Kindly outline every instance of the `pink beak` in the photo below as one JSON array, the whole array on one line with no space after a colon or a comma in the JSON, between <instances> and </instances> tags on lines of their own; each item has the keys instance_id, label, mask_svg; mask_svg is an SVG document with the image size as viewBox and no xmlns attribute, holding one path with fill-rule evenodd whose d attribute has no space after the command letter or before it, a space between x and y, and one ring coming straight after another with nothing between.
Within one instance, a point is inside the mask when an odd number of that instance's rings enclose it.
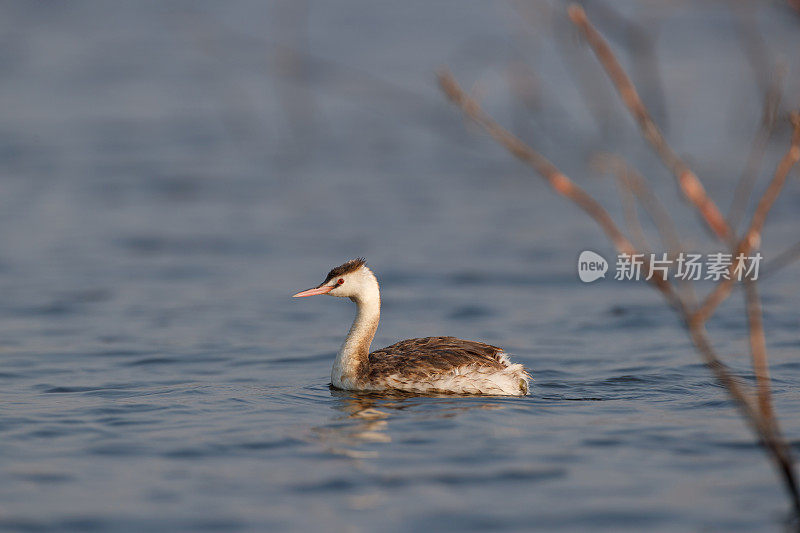
<instances>
[{"instance_id":1,"label":"pink beak","mask_svg":"<svg viewBox=\"0 0 800 533\"><path fill-rule=\"evenodd\" d=\"M326 294L331 291L335 287L331 286L320 286L322 287L313 288L303 291L297 293L292 296L293 298L313 296L314 295L319 295Z\"/></svg>"}]
</instances>

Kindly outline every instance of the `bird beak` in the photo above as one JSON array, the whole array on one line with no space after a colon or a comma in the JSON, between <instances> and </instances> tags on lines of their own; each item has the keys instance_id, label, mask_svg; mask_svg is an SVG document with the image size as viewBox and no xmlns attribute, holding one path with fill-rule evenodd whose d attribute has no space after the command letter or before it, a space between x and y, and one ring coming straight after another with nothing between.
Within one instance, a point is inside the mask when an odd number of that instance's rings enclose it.
<instances>
[{"instance_id":1,"label":"bird beak","mask_svg":"<svg viewBox=\"0 0 800 533\"><path fill-rule=\"evenodd\" d=\"M293 298L313 296L314 295L319 295L326 294L332 290L333 290L334 286L321 286L319 287L313 288L303 291L297 293L292 296Z\"/></svg>"}]
</instances>

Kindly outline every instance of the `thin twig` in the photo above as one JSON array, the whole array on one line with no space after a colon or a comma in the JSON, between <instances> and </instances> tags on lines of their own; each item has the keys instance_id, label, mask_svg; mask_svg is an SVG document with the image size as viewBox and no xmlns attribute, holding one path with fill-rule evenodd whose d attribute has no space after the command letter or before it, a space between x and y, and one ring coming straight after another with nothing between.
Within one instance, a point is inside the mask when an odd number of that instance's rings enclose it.
<instances>
[{"instance_id":1,"label":"thin twig","mask_svg":"<svg viewBox=\"0 0 800 533\"><path fill-rule=\"evenodd\" d=\"M633 64L632 69L637 84L644 88L643 93L648 95L651 110L654 117L665 131L669 131L666 100L664 94L662 77L659 71L659 62L656 55L656 48L655 43L658 36L658 29L652 23L647 27L641 23L627 17L613 7L613 2L603 1L584 2L584 7L588 4L599 27L604 28L604 34L627 50Z\"/></svg>"},{"instance_id":2,"label":"thin twig","mask_svg":"<svg viewBox=\"0 0 800 533\"><path fill-rule=\"evenodd\" d=\"M467 95L448 71L440 71L438 76L440 86L449 99L459 106L464 113L479 125L500 144L521 160L528 164L560 194L576 203L598 223L620 253L635 254L636 250L628 239L623 235L604 208L586 192L568 178L556 167L544 157L501 126L492 118L484 112L478 103ZM689 309L667 280L658 276L652 276L649 281L661 292L671 306L676 309L692 333L692 339L701 351L707 364L741 407L746 416L750 416L754 411L743 384L739 383L716 355L707 339L702 323L692 323ZM752 424L757 424L758 420L753 420Z\"/></svg>"},{"instance_id":3,"label":"thin twig","mask_svg":"<svg viewBox=\"0 0 800 533\"><path fill-rule=\"evenodd\" d=\"M560 54L570 73L574 76L576 88L601 134L605 137L613 132L611 111L614 97L610 89L601 84L603 74L600 68L596 67L577 45L569 22L560 12L558 17L554 17L553 24L553 40L557 46L556 49Z\"/></svg>"},{"instance_id":4,"label":"thin twig","mask_svg":"<svg viewBox=\"0 0 800 533\"><path fill-rule=\"evenodd\" d=\"M736 187L731 205L728 212L728 223L734 234L739 225L747 208L747 204L758 176L762 161L765 154L769 139L773 130L781 100L781 87L786 68L779 68L774 75L765 95L761 121L759 129L753 140L747 159L744 171L740 177Z\"/></svg>"},{"instance_id":5,"label":"thin twig","mask_svg":"<svg viewBox=\"0 0 800 533\"><path fill-rule=\"evenodd\" d=\"M622 100L637 122L644 136L665 164L673 173L681 190L688 201L694 205L711 230L723 241L727 241L731 232L724 218L715 204L710 198L696 175L668 144L643 103L637 91L605 40L592 25L581 7L573 4L568 9L571 20L583 33L596 56L614 85Z\"/></svg>"},{"instance_id":6,"label":"thin twig","mask_svg":"<svg viewBox=\"0 0 800 533\"><path fill-rule=\"evenodd\" d=\"M705 328L705 321L710 315L692 311L665 277L651 276L649 280L662 294L678 313L689 331L690 338L700 353L704 361L728 392L748 424L758 436L784 479L796 510L800 511L800 496L790 451L780 433L774 417L753 401L754 395L749 388L733 375L715 352L708 338ZM533 168L555 191L575 203L594 219L621 253L635 253L635 248L614 223L607 211L590 195L566 176L548 160L501 126L491 117L483 111L478 103L467 95L448 71L441 71L438 76L440 86L449 99L458 105L462 111L515 156ZM784 156L772 182L759 203L748 231L741 242L749 247L755 247L768 212L778 194L789 171L800 155L800 117L793 115L795 130L789 152ZM757 372L764 376L764 368L760 366ZM770 390L761 388L767 398ZM766 364L766 351L762 363ZM724 286L722 281L717 287Z\"/></svg>"},{"instance_id":7,"label":"thin twig","mask_svg":"<svg viewBox=\"0 0 800 533\"><path fill-rule=\"evenodd\" d=\"M793 166L800 160L800 113L794 111L791 115L793 131L790 147L782 158L769 185L759 201L748 229L738 243L734 251L734 259L741 254L747 255L750 251L759 247L764 223L771 208L782 189L788 175ZM725 300L731 291L735 280L733 274L736 263L735 260L729 267L727 279L722 279L705 299L691 319L703 322L709 318L720 303Z\"/></svg>"},{"instance_id":8,"label":"thin twig","mask_svg":"<svg viewBox=\"0 0 800 533\"><path fill-rule=\"evenodd\" d=\"M734 27L740 37L738 41L742 47L749 65L752 71L753 78L761 93L766 94L770 89L768 85L772 63L768 47L763 35L759 29L757 14L758 4L753 2L732 2L727 4L735 16Z\"/></svg>"},{"instance_id":9,"label":"thin twig","mask_svg":"<svg viewBox=\"0 0 800 533\"><path fill-rule=\"evenodd\" d=\"M800 495L791 452L784 439L779 432L778 426L774 419L766 419L761 416L759 410L753 406L749 398L753 396L746 391L744 385L730 373L715 352L709 340L703 323L688 320L686 324L691 338L706 364L712 371L734 400L736 405L746 422L756 434L772 459L783 479L788 491L796 513L800 513Z\"/></svg>"},{"instance_id":10,"label":"thin twig","mask_svg":"<svg viewBox=\"0 0 800 533\"><path fill-rule=\"evenodd\" d=\"M790 147L780 163L773 179L761 198L751 221L750 227L741 240L745 242L752 248L757 248L760 243L760 235L767 216L771 208L781 191L791 169L800 159L800 112L793 112L790 118L793 128L793 132Z\"/></svg>"},{"instance_id":11,"label":"thin twig","mask_svg":"<svg viewBox=\"0 0 800 533\"><path fill-rule=\"evenodd\" d=\"M683 248L680 238L673 219L664 205L656 195L644 177L621 157L613 154L601 154L594 160L602 166L608 166L618 176L623 176L633 193L639 200L653 222L663 244L671 256L679 253Z\"/></svg>"},{"instance_id":12,"label":"thin twig","mask_svg":"<svg viewBox=\"0 0 800 533\"><path fill-rule=\"evenodd\" d=\"M647 181L638 171L619 156L611 154L600 154L594 158L594 163L601 167L608 167L617 176L618 184L629 188L629 193L635 195L654 224L659 234L662 244L666 247L669 257L673 259L683 251L683 246L673 220L667 209L650 187ZM679 277L678 289L682 292L688 307L693 308L697 306L697 297L692 282ZM632 236L636 230L643 235L640 224L637 230L635 226L630 229ZM638 218L636 218L632 224L638 224ZM632 208L629 206L625 206L626 211ZM631 215L626 215L626 220ZM623 200L630 196L626 195Z\"/></svg>"},{"instance_id":13,"label":"thin twig","mask_svg":"<svg viewBox=\"0 0 800 533\"><path fill-rule=\"evenodd\" d=\"M582 188L571 180L547 159L500 125L481 108L477 101L467 95L449 71L443 69L437 74L440 87L448 98L460 107L462 111L512 154L533 168L559 194L567 198L577 205L595 220L619 252L632 255L637 253L636 248L619 229L604 207ZM685 307L667 278L654 274L649 280L664 296L668 303L677 309ZM644 265L646 269L649 264L645 256Z\"/></svg>"},{"instance_id":14,"label":"thin twig","mask_svg":"<svg viewBox=\"0 0 800 533\"><path fill-rule=\"evenodd\" d=\"M766 420L774 420L771 398L770 381L766 349L766 343L763 325L761 304L755 280L747 279L744 283L746 303L746 308L750 333L750 345L753 368L756 377L758 402L762 417Z\"/></svg>"},{"instance_id":15,"label":"thin twig","mask_svg":"<svg viewBox=\"0 0 800 533\"><path fill-rule=\"evenodd\" d=\"M462 111L516 157L528 164L559 194L571 200L594 219L620 252L634 254L635 248L619 229L605 209L582 188L570 179L548 160L501 126L482 110L477 101L466 94L449 71L443 70L438 73L439 85L448 98L460 107Z\"/></svg>"},{"instance_id":16,"label":"thin twig","mask_svg":"<svg viewBox=\"0 0 800 533\"><path fill-rule=\"evenodd\" d=\"M638 249L645 253L649 252L653 249L649 244L638 216L638 212L636 204L636 196L633 190L634 187L630 173L627 168L622 168L613 174L617 177L617 188L620 196L627 228Z\"/></svg>"}]
</instances>

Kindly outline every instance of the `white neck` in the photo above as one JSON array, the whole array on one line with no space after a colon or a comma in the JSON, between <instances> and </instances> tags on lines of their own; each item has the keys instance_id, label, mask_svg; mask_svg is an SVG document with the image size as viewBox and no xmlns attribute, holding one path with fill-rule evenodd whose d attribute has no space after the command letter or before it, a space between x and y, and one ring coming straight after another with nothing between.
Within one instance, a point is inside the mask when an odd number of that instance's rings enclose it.
<instances>
[{"instance_id":1,"label":"white neck","mask_svg":"<svg viewBox=\"0 0 800 533\"><path fill-rule=\"evenodd\" d=\"M350 298L357 304L357 311L356 316L347 336L334 361L331 377L332 384L336 387L346 389L351 389L359 379L368 371L370 361L368 357L370 346L378 326L380 317L380 296L379 285L370 271L370 276L365 281L363 288L358 295Z\"/></svg>"}]
</instances>

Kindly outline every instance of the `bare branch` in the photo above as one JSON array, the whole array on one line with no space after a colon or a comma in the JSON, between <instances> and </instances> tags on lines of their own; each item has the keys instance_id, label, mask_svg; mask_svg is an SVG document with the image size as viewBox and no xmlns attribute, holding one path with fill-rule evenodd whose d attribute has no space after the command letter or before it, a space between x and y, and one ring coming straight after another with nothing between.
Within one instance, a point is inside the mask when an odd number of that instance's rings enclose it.
<instances>
[{"instance_id":1,"label":"bare branch","mask_svg":"<svg viewBox=\"0 0 800 533\"><path fill-rule=\"evenodd\" d=\"M691 339L705 363L728 392L747 423L758 436L783 478L796 510L800 511L800 497L790 449L782 436L771 405L767 359L760 304L754 282L746 281L748 303L747 307L753 365L757 381L756 392L733 375L715 352L707 334L705 324L718 305L729 293L733 284L733 273L738 261L732 261L727 278L720 282L699 308L687 305L688 298L681 297L666 277L651 276L649 280L676 310L687 328ZM615 85L623 101L637 121L643 134L675 176L683 193L696 208L706 223L724 243L734 239L733 233L714 204L705 193L697 177L669 147L638 96L637 92L605 41L589 22L582 8L573 4L569 9L570 18L583 31L600 62ZM636 249L615 224L608 213L594 198L568 178L552 163L501 126L464 92L449 72L440 72L439 84L451 101L515 156L532 167L558 193L574 202L590 215L622 253L634 253ZM791 117L794 129L789 149L781 160L769 185L759 201L747 230L735 247L736 257L758 248L766 217L781 191L791 169L800 158L800 113L793 113ZM623 171L620 183L625 192L635 194L634 181ZM630 224L634 229L639 226L638 219L631 216L630 198L626 208Z\"/></svg>"},{"instance_id":2,"label":"bare branch","mask_svg":"<svg viewBox=\"0 0 800 533\"><path fill-rule=\"evenodd\" d=\"M637 91L605 40L592 25L586 16L585 11L579 6L574 4L569 7L569 15L573 23L581 30L618 92L622 100L637 122L644 136L653 147L663 162L673 173L681 190L688 201L694 205L711 230L722 240L726 241L731 233L725 220L714 202L710 199L698 178L688 166L667 143L658 127L654 122L639 96Z\"/></svg>"},{"instance_id":3,"label":"bare branch","mask_svg":"<svg viewBox=\"0 0 800 533\"><path fill-rule=\"evenodd\" d=\"M800 160L800 113L794 112L790 115L793 126L792 140L789 148L781 160L770 183L759 202L748 229L740 240L735 249L734 258L741 254L747 255L750 251L759 247L764 223L771 208L781 191L788 175L793 166ZM737 262L733 261L728 272L728 279L721 280L703 302L692 318L701 322L705 321L709 318L720 303L725 300L732 290L734 282L733 271Z\"/></svg>"},{"instance_id":4,"label":"bare branch","mask_svg":"<svg viewBox=\"0 0 800 533\"><path fill-rule=\"evenodd\" d=\"M752 143L747 159L745 168L737 184L728 214L728 223L734 234L747 208L747 204L758 176L762 161L765 154L769 139L775 124L777 115L781 100L781 87L786 68L779 68L773 77L773 81L769 86L765 95L760 127Z\"/></svg>"},{"instance_id":5,"label":"bare branch","mask_svg":"<svg viewBox=\"0 0 800 533\"><path fill-rule=\"evenodd\" d=\"M785 482L795 508L800 512L800 497L790 449L781 435L771 407L760 307L757 314L750 308L748 315L752 330L751 343L758 388L758 395L732 374L713 349L705 329L705 323L721 300L713 300L714 294L727 295L733 282L723 279L697 312L690 308L665 277L652 276L649 280L676 310L686 326L690 337L705 363L728 392L747 423L759 437ZM464 92L450 73L444 71L439 73L439 83L448 98L460 107L462 111L516 157L531 166L556 192L575 203L591 216L621 253L635 253L636 249L615 224L606 210L590 195L566 176L547 159L504 128L482 110L479 104ZM638 98L636 91L621 69L605 43L588 22L582 9L572 5L570 15L589 37L598 56L613 80L624 80L617 88L632 112L639 118L643 133L660 152L662 159L671 154L674 158L672 168L685 194L695 205L708 225L724 240L730 235L730 230L711 200L706 197L697 178L669 149ZM794 113L792 117L794 131L790 148L779 164L772 181L759 202L748 230L739 242L736 252L745 253L758 246L766 216L780 192L790 170L800 157L800 115ZM631 188L631 182L625 181L626 188ZM729 272L730 279L733 272L734 262Z\"/></svg>"},{"instance_id":6,"label":"bare branch","mask_svg":"<svg viewBox=\"0 0 800 533\"><path fill-rule=\"evenodd\" d=\"M478 124L498 142L515 156L531 166L536 172L548 182L555 191L576 203L598 223L620 253L632 254L637 252L629 240L623 235L604 208L586 192L563 174L548 160L501 126L482 110L478 103L464 92L450 73L442 70L438 76L440 86L450 100L459 106L463 112ZM740 406L744 414L748 417L757 415L748 399L749 395L745 388L728 370L712 349L701 322L693 322L688 307L665 278L653 275L649 281L660 291L670 305L675 308L692 333L692 339L702 353L706 362ZM749 421L753 424L759 424L757 418Z\"/></svg>"},{"instance_id":7,"label":"bare branch","mask_svg":"<svg viewBox=\"0 0 800 533\"><path fill-rule=\"evenodd\" d=\"M584 6L590 4L594 19L607 37L626 49L632 62L633 79L638 86L643 88L643 93L647 94L652 114L665 131L669 131L666 101L662 78L659 68L659 63L656 53L656 43L658 36L658 29L653 23L647 26L635 20L624 15L613 6L613 2L603 1L584 2Z\"/></svg>"},{"instance_id":8,"label":"bare branch","mask_svg":"<svg viewBox=\"0 0 800 533\"><path fill-rule=\"evenodd\" d=\"M439 85L448 98L460 107L464 113L479 125L490 135L516 157L534 168L539 175L544 178L557 193L569 199L576 204L594 219L620 252L631 254L635 252L635 248L619 229L605 209L582 188L573 182L548 160L501 126L482 110L478 102L467 95L449 71L443 70L438 73Z\"/></svg>"},{"instance_id":9,"label":"bare branch","mask_svg":"<svg viewBox=\"0 0 800 533\"><path fill-rule=\"evenodd\" d=\"M668 251L668 255L674 259L684 249L673 220L667 209L653 191L644 177L621 157L613 154L599 154L594 159L595 164L613 172L617 177L619 186L628 187L628 194L623 196L623 201L627 200L631 194L637 198L653 222L659 234L662 243ZM697 304L697 298L693 285L689 280L679 279L678 287L688 307L694 308ZM630 229L632 235L641 234L644 241L645 246L637 244L640 249L648 248L644 234L638 222L638 218L631 220L632 215L627 213L631 206L625 205L626 219L633 225Z\"/></svg>"},{"instance_id":10,"label":"bare branch","mask_svg":"<svg viewBox=\"0 0 800 533\"><path fill-rule=\"evenodd\" d=\"M623 213L628 231L636 246L641 252L649 252L653 249L649 244L638 216L638 211L636 203L636 196L633 191L633 187L629 173L627 168L623 167L614 173L623 209Z\"/></svg>"},{"instance_id":11,"label":"bare branch","mask_svg":"<svg viewBox=\"0 0 800 533\"><path fill-rule=\"evenodd\" d=\"M800 495L793 465L793 460L791 452L780 433L774 418L768 419L762 417L759 410L754 408L750 399L751 395L745 390L743 384L730 373L715 352L709 340L703 324L689 320L687 326L692 340L707 365L712 371L734 400L736 405L746 422L757 435L773 460L776 467L783 478L796 512L800 512Z\"/></svg>"},{"instance_id":12,"label":"bare branch","mask_svg":"<svg viewBox=\"0 0 800 533\"><path fill-rule=\"evenodd\" d=\"M750 333L750 345L753 368L756 377L758 402L761 415L765 420L774 420L771 398L770 380L768 367L765 336L763 326L761 304L755 280L748 280L744 281L747 314Z\"/></svg>"},{"instance_id":13,"label":"bare branch","mask_svg":"<svg viewBox=\"0 0 800 533\"><path fill-rule=\"evenodd\" d=\"M750 227L741 240L746 243L752 248L757 248L760 243L760 235L767 216L771 208L781 191L791 169L800 159L800 112L793 112L790 117L793 127L793 132L790 147L779 164L772 181L761 198L751 221Z\"/></svg>"},{"instance_id":14,"label":"bare branch","mask_svg":"<svg viewBox=\"0 0 800 533\"><path fill-rule=\"evenodd\" d=\"M671 255L675 255L683 249L681 241L673 219L664 205L653 191L644 177L621 157L613 154L599 154L595 161L603 167L608 167L630 187L631 191L639 200L653 222L663 244Z\"/></svg>"}]
</instances>

